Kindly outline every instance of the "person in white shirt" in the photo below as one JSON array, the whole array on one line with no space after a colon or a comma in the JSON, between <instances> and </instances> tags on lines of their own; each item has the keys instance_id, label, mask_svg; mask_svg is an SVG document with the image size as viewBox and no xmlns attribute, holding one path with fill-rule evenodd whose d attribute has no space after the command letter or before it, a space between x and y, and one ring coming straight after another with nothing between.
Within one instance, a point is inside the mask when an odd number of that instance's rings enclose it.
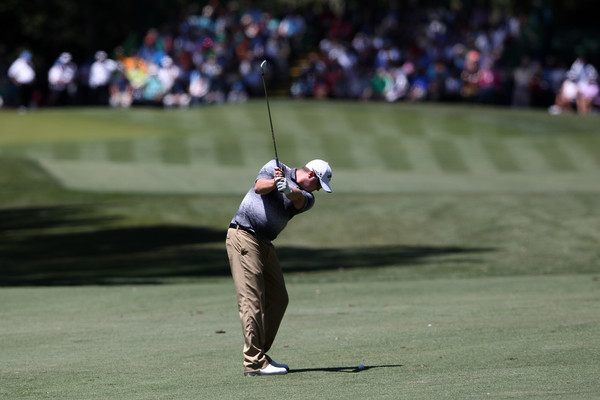
<instances>
[{"instance_id":1,"label":"person in white shirt","mask_svg":"<svg viewBox=\"0 0 600 400\"><path fill-rule=\"evenodd\" d=\"M90 67L89 78L88 82L91 92L92 103L96 105L109 105L109 88L112 75L116 70L119 64L114 60L110 59L105 51L97 51L95 54L95 60Z\"/></svg>"},{"instance_id":2,"label":"person in white shirt","mask_svg":"<svg viewBox=\"0 0 600 400\"><path fill-rule=\"evenodd\" d=\"M17 105L21 111L30 107L31 103L34 82L36 76L32 61L32 56L29 51L25 50L20 55L11 65L8 71L8 76L17 89Z\"/></svg>"},{"instance_id":3,"label":"person in white shirt","mask_svg":"<svg viewBox=\"0 0 600 400\"><path fill-rule=\"evenodd\" d=\"M158 77L162 84L164 94L170 93L176 81L179 77L181 71L179 67L174 63L172 58L168 56L162 57L160 68L158 71Z\"/></svg>"},{"instance_id":4,"label":"person in white shirt","mask_svg":"<svg viewBox=\"0 0 600 400\"><path fill-rule=\"evenodd\" d=\"M62 105L74 105L77 88L76 80L77 66L73 63L71 54L67 52L63 52L50 69L48 73L48 78L50 93L49 103L51 106Z\"/></svg>"},{"instance_id":5,"label":"person in white shirt","mask_svg":"<svg viewBox=\"0 0 600 400\"><path fill-rule=\"evenodd\" d=\"M566 74L566 78L563 82L555 99L555 104L549 108L549 114L556 115L565 112L572 112L576 110L579 114L587 114L591 113L594 100L599 95L598 77L598 73L594 66L586 61L585 57L578 57L573 63Z\"/></svg>"}]
</instances>

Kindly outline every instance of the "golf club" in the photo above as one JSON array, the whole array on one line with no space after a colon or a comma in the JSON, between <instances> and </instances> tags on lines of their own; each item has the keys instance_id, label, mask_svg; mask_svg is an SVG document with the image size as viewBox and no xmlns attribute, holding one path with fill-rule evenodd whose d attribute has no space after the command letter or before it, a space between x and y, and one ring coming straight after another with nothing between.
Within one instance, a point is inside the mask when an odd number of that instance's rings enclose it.
<instances>
[{"instance_id":1,"label":"golf club","mask_svg":"<svg viewBox=\"0 0 600 400\"><path fill-rule=\"evenodd\" d=\"M269 119L271 130L273 144L274 148L276 163L279 168L280 166L277 151L276 143L275 139L273 126L270 109L269 102L265 80L264 71L264 66L268 63L264 59L260 65L262 78L264 89L267 106Z\"/></svg>"}]
</instances>

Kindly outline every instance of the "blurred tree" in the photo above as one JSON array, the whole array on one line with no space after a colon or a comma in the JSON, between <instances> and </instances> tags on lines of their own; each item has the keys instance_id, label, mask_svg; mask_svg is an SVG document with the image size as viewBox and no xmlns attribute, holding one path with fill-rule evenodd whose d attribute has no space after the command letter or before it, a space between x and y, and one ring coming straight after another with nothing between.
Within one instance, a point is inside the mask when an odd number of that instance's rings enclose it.
<instances>
[{"instance_id":1,"label":"blurred tree","mask_svg":"<svg viewBox=\"0 0 600 400\"><path fill-rule=\"evenodd\" d=\"M181 8L191 2L184 0L126 0L101 0L87 1L65 0L1 0L0 5L0 26L2 30L0 40L7 48L9 55L14 56L23 48L29 48L38 56L51 59L63 51L70 51L76 57L89 57L98 49L110 51L132 34L141 34L153 26L159 26L170 18L177 16Z\"/></svg>"},{"instance_id":2,"label":"blurred tree","mask_svg":"<svg viewBox=\"0 0 600 400\"><path fill-rule=\"evenodd\" d=\"M96 0L87 1L67 0L0 0L0 52L5 51L4 59L14 59L22 49L27 48L34 54L36 67L47 68L62 51L70 51L76 60L81 61L92 56L96 50L102 49L110 53L117 46L126 42L138 43L146 31L152 27L160 28L166 22L175 21L185 7L193 4L200 7L212 1L208 0ZM239 0L241 9L252 4L271 8L291 4L299 5L327 2L336 5L335 9L346 7L361 10L377 19L381 12L394 8L400 10L404 7L422 7L438 5L452 6L459 4L467 8L479 5L504 8L513 12L530 13L533 9L543 7L544 11L551 13L552 45L570 51L578 46L593 50L598 44L597 14L595 13L594 0L384 0L375 0L367 2L356 0L297 0L293 1ZM222 5L229 0L220 0Z\"/></svg>"}]
</instances>

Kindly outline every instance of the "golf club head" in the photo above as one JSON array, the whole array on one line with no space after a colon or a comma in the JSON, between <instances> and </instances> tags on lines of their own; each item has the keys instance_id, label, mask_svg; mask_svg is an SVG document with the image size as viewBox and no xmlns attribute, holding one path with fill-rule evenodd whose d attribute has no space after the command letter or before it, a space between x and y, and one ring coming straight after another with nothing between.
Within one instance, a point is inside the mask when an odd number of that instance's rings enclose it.
<instances>
[{"instance_id":1,"label":"golf club head","mask_svg":"<svg viewBox=\"0 0 600 400\"><path fill-rule=\"evenodd\" d=\"M264 77L264 66L266 65L267 61L265 60L263 60L260 65L261 71L261 73Z\"/></svg>"}]
</instances>

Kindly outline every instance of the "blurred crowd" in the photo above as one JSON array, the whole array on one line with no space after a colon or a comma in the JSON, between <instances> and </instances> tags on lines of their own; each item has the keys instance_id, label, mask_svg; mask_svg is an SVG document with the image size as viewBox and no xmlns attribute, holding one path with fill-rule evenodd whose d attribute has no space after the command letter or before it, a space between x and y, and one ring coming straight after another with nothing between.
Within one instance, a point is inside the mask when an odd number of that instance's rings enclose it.
<instances>
[{"instance_id":1,"label":"blurred crowd","mask_svg":"<svg viewBox=\"0 0 600 400\"><path fill-rule=\"evenodd\" d=\"M439 7L431 8L417 7L411 10L391 10L375 25L356 25L357 15L348 14L340 18L331 18L325 26L329 27L319 41L316 51L311 52L302 66L300 75L292 84L291 95L295 97L377 99L390 102L401 101L457 101L509 105L515 107L548 107L551 114L572 111L587 114L600 107L598 92L598 75L594 66L586 61L585 54L578 55L575 60L561 58L549 52L551 16L550 11L539 6L528 14L510 15L499 9L476 7L470 10Z\"/></svg>"},{"instance_id":2,"label":"blurred crowd","mask_svg":"<svg viewBox=\"0 0 600 400\"><path fill-rule=\"evenodd\" d=\"M266 78L269 85L294 98L331 98L388 101L456 101L508 105L516 107L547 107L552 114L567 112L590 113L600 107L597 70L580 53L567 60L550 53L548 44L549 10L537 7L526 14L511 15L498 8L415 7L374 11L368 8L355 11L335 12L326 5L289 8L277 12L253 7L241 9L237 2L221 3L214 1L201 8L188 7L178 20L145 32L142 42L132 47L120 46L109 53L101 49L76 63L69 51L60 53L48 71L36 71L34 56L25 49L15 61L0 70L7 79L0 78L0 95L6 105L23 109L39 106L109 105L113 107L129 107L136 104L166 107L189 107L194 105L244 101L250 97L263 95L260 62L267 60Z\"/></svg>"}]
</instances>

